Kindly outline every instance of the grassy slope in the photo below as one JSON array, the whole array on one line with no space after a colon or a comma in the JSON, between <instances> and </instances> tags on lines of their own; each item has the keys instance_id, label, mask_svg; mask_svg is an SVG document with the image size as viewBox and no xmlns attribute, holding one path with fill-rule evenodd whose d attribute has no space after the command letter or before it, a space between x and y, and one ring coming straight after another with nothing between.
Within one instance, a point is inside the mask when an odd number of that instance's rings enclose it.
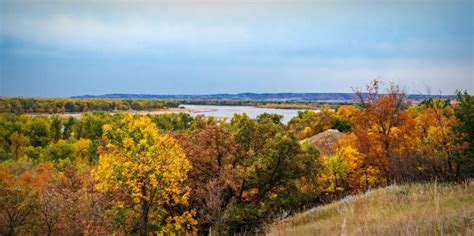
<instances>
[{"instance_id":1,"label":"grassy slope","mask_svg":"<svg viewBox=\"0 0 474 236\"><path fill-rule=\"evenodd\" d=\"M415 184L389 187L371 191L363 195L351 196L337 202L310 210L269 226L267 230L270 235L434 235L449 234L474 235L474 182L463 185L443 184Z\"/></svg>"}]
</instances>

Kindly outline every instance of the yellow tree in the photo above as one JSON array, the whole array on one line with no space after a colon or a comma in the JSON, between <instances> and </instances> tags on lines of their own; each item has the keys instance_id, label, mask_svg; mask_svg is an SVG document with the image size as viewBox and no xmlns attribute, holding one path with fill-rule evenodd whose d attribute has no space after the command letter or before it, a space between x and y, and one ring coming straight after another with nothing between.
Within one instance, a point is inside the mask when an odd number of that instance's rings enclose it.
<instances>
[{"instance_id":1,"label":"yellow tree","mask_svg":"<svg viewBox=\"0 0 474 236\"><path fill-rule=\"evenodd\" d=\"M126 218L127 214L132 214L139 211L139 231L141 235L146 235L149 227L153 226L153 230L168 232L172 231L177 232L189 231L193 230L195 223L192 212L179 212L179 207L187 205L190 190L183 185L191 166L180 146L169 136L161 136L150 118L143 116L134 117L130 115L126 115L114 125L103 125L103 145L99 149L99 164L96 171L96 177L99 182L98 189L105 192L117 193L126 197L116 199L114 211L120 213L122 218Z\"/></svg>"},{"instance_id":2,"label":"yellow tree","mask_svg":"<svg viewBox=\"0 0 474 236\"><path fill-rule=\"evenodd\" d=\"M454 177L453 169L454 165L452 158L457 149L456 144L457 138L460 135L454 132L453 127L457 123L453 108L447 101L428 99L418 106L414 107L410 110L411 114L415 117L417 134L418 138L417 143L417 151L424 160L417 162L423 165L417 165L415 168L423 171L425 175L431 176L435 176L438 178L450 178Z\"/></svg>"},{"instance_id":3,"label":"yellow tree","mask_svg":"<svg viewBox=\"0 0 474 236\"><path fill-rule=\"evenodd\" d=\"M384 184L384 180L381 176L381 171L378 166L372 164L366 160L366 155L364 155L357 150L356 145L358 141L354 134L348 136L344 139L340 140L335 144L336 148L336 155L340 156L341 159L347 163L348 167L348 175L347 179L350 190L354 192L368 189L375 186Z\"/></svg>"}]
</instances>

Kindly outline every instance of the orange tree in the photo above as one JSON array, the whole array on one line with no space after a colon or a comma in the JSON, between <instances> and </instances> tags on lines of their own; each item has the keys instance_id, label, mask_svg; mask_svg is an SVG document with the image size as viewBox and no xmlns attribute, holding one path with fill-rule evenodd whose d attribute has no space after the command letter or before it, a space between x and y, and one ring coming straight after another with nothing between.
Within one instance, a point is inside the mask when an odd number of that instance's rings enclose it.
<instances>
[{"instance_id":1,"label":"orange tree","mask_svg":"<svg viewBox=\"0 0 474 236\"><path fill-rule=\"evenodd\" d=\"M401 160L406 157L409 151L413 149L415 132L415 121L406 110L409 105L406 100L406 94L395 84L391 84L389 88L383 93L379 93L380 84L376 79L371 84L367 86L367 92L356 91L357 99L362 108L356 117L353 131L357 138L356 144L358 151L365 155L363 166L374 170L381 173L380 177L387 181L398 180L402 180L404 176Z\"/></svg>"}]
</instances>

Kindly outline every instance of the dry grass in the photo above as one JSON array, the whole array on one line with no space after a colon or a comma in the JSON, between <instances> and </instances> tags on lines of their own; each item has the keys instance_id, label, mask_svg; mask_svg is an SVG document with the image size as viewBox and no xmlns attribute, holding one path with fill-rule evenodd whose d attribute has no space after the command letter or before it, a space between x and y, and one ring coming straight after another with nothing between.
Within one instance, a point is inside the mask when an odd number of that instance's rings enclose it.
<instances>
[{"instance_id":1,"label":"dry grass","mask_svg":"<svg viewBox=\"0 0 474 236\"><path fill-rule=\"evenodd\" d=\"M351 196L337 202L310 210L269 226L267 230L269 235L474 235L474 182L469 184L460 185L450 184L438 184L434 183L393 186L371 191L363 195Z\"/></svg>"}]
</instances>

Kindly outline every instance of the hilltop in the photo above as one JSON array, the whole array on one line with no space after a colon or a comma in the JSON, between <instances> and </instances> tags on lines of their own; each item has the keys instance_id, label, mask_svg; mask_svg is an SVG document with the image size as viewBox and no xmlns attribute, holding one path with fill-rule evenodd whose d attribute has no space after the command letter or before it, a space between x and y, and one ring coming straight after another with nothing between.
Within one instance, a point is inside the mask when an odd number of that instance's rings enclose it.
<instances>
[{"instance_id":1,"label":"hilltop","mask_svg":"<svg viewBox=\"0 0 474 236\"><path fill-rule=\"evenodd\" d=\"M333 203L318 207L271 225L267 229L269 235L437 235L448 234L469 235L474 233L474 186L472 182L468 184L459 185L453 184L438 184L434 183L424 184L396 185L370 191L360 195L352 195Z\"/></svg>"}]
</instances>

